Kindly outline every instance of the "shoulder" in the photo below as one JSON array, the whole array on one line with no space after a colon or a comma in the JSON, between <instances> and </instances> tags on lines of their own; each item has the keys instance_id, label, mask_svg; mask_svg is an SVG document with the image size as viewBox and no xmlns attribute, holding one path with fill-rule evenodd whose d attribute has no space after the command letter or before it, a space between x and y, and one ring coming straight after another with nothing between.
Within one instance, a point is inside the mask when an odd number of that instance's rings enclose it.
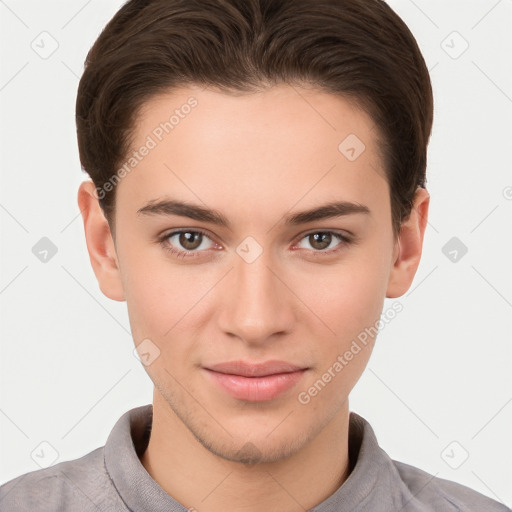
<instances>
[{"instance_id":1,"label":"shoulder","mask_svg":"<svg viewBox=\"0 0 512 512\"><path fill-rule=\"evenodd\" d=\"M10 512L35 511L42 512L60 510L79 510L83 512L114 511L127 511L114 488L104 465L103 446L78 459L62 462L48 468L33 471L19 476L0 486L0 510L5 510Z\"/></svg>"},{"instance_id":2,"label":"shoulder","mask_svg":"<svg viewBox=\"0 0 512 512\"><path fill-rule=\"evenodd\" d=\"M416 467L398 461L392 460L394 465L399 474L402 481L409 491L409 502L411 510L422 509L421 504L433 506L435 511L466 512L511 512L512 510L503 504L461 484L434 476Z\"/></svg>"}]
</instances>

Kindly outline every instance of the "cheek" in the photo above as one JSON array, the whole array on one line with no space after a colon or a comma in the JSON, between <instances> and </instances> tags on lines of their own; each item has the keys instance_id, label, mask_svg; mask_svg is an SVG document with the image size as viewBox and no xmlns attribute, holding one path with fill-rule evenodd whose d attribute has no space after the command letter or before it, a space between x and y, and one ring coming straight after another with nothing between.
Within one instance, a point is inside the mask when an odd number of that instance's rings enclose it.
<instances>
[{"instance_id":1,"label":"cheek","mask_svg":"<svg viewBox=\"0 0 512 512\"><path fill-rule=\"evenodd\" d=\"M298 397L300 404L306 400L319 414L326 409L336 410L346 398L360 377L370 358L378 330L376 327L381 314L384 300L382 276L378 266L370 266L365 263L360 266L352 265L337 269L328 279L315 280L315 288L305 286L301 292L308 298L306 303L322 322L315 321L317 326L313 335L318 341L313 350L315 363L314 372L309 380L300 390L303 394Z\"/></svg>"},{"instance_id":2,"label":"cheek","mask_svg":"<svg viewBox=\"0 0 512 512\"><path fill-rule=\"evenodd\" d=\"M146 336L150 333L154 336L158 336L162 342L172 337L176 328L190 309L200 298L200 290L196 288L178 272L174 268L172 273L169 268L160 269L154 266L150 269L145 269L139 274L132 272L127 285L129 289L126 295L127 306L133 333L139 336Z\"/></svg>"},{"instance_id":3,"label":"cheek","mask_svg":"<svg viewBox=\"0 0 512 512\"><path fill-rule=\"evenodd\" d=\"M144 353L149 353L151 359L144 365L146 371L159 390L167 389L174 378L182 381L183 361L193 362L193 352L195 348L194 335L187 321L190 308L189 303L195 298L187 296L185 283L180 281L180 273L174 269L172 273L168 269L155 266L136 273L132 272L129 279L129 292L126 297L128 312L132 335L135 343L143 349L138 351L142 358Z\"/></svg>"},{"instance_id":4,"label":"cheek","mask_svg":"<svg viewBox=\"0 0 512 512\"><path fill-rule=\"evenodd\" d=\"M322 321L325 332L332 334L326 339L332 339L334 344L342 344L357 336L364 328L375 324L381 314L386 287L387 277L382 263L365 261L362 255L356 264L333 266L329 273L319 273L315 276L307 276L296 283L301 288L297 295L304 298L304 304Z\"/></svg>"},{"instance_id":5,"label":"cheek","mask_svg":"<svg viewBox=\"0 0 512 512\"><path fill-rule=\"evenodd\" d=\"M119 250L123 285L132 332L135 343L151 335L163 339L165 334L179 319L184 313L183 309L188 302L187 295L191 291L190 283L187 287L182 276L177 268L166 261L163 255L153 248L149 250L137 249L137 240L125 239L125 250Z\"/></svg>"},{"instance_id":6,"label":"cheek","mask_svg":"<svg viewBox=\"0 0 512 512\"><path fill-rule=\"evenodd\" d=\"M179 265L169 261L162 253L152 256L152 251L146 251L143 257L142 251L133 250L123 262L128 270L125 274L123 281L131 330L136 345L148 338L160 349L160 356L155 368L164 363L167 368L175 367L177 359L195 360L196 340L200 338L201 330L204 326L204 308L207 303L208 290L212 288L219 279L217 274L193 266ZM150 368L154 371L153 364Z\"/></svg>"}]
</instances>

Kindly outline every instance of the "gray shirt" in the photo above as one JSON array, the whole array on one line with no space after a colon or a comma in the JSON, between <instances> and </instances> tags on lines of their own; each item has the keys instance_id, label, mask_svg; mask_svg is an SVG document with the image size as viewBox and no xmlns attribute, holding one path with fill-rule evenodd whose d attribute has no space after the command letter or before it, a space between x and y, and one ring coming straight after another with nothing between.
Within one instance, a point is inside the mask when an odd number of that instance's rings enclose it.
<instances>
[{"instance_id":1,"label":"gray shirt","mask_svg":"<svg viewBox=\"0 0 512 512\"><path fill-rule=\"evenodd\" d=\"M117 421L104 447L99 448L78 459L59 463L48 468L35 471L17 477L0 487L0 512L54 512L58 511L89 512L187 512L187 508L168 495L146 471L139 458L148 444L152 420L152 404L129 410ZM317 512L364 512L449 512L511 512L511 509L469 488L451 481L435 477L417 468L391 459L379 446L372 427L363 417L351 411L349 427L349 456L351 472L345 482L329 497L310 511Z\"/></svg>"}]
</instances>

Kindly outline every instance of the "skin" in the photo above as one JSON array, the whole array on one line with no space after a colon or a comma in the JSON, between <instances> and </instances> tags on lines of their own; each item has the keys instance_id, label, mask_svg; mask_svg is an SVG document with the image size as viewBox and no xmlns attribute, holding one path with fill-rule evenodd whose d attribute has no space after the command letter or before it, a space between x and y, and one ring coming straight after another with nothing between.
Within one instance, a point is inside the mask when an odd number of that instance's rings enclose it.
<instances>
[{"instance_id":1,"label":"skin","mask_svg":"<svg viewBox=\"0 0 512 512\"><path fill-rule=\"evenodd\" d=\"M411 214L402 224L399 241L393 238L389 192L377 151L376 128L370 117L341 98L318 90L279 85L263 92L235 96L196 87L178 89L147 101L139 117L132 147L139 148L154 129L192 95L199 105L117 185L114 237L99 206L91 181L82 182L78 195L90 259L102 292L113 300L126 301L135 345L148 337L161 353L146 369L155 386L152 436L140 462L161 487L182 504L200 511L240 510L291 511L313 508L337 490L349 474L348 446L349 394L366 366L376 339L372 339L307 405L298 402L298 395L319 379L365 328L376 325L386 298L400 297L409 289L420 261L429 203L429 192L419 187ZM258 362L278 359L308 368L295 387L267 402L240 401L227 394L211 380L202 367L221 362L239 360ZM231 229L181 216L138 215L136 211L152 200L167 198L183 200L220 211L232 224ZM344 200L367 205L371 214L353 214L290 227L284 224L284 216L335 200ZM158 238L178 228L203 229L209 234L192 249L199 257L182 259L167 253ZM352 163L337 148L349 134L355 134L367 147ZM338 249L328 255L310 235L327 231L354 235L354 243L345 244L333 235L327 249ZM237 253L238 246L250 235L264 251L250 264ZM185 252L178 235L163 243Z\"/></svg>"}]
</instances>

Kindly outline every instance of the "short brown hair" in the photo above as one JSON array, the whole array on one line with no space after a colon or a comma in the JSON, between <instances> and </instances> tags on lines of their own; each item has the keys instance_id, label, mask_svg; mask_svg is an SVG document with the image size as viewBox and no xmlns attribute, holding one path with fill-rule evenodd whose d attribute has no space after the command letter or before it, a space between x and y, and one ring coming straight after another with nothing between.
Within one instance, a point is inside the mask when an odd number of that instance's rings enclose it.
<instances>
[{"instance_id":1,"label":"short brown hair","mask_svg":"<svg viewBox=\"0 0 512 512\"><path fill-rule=\"evenodd\" d=\"M426 185L427 147L433 123L433 97L429 73L415 38L400 17L382 0L128 0L106 26L87 55L77 94L76 115L79 152L82 166L99 189L108 182L126 157L140 108L154 95L191 84L215 88L225 92L252 92L282 83L308 84L353 102L370 115L378 129L378 144L386 177L389 184L393 233L397 237L402 221L410 215L416 189ZM112 228L115 199L115 188L98 199Z\"/></svg>"}]
</instances>

